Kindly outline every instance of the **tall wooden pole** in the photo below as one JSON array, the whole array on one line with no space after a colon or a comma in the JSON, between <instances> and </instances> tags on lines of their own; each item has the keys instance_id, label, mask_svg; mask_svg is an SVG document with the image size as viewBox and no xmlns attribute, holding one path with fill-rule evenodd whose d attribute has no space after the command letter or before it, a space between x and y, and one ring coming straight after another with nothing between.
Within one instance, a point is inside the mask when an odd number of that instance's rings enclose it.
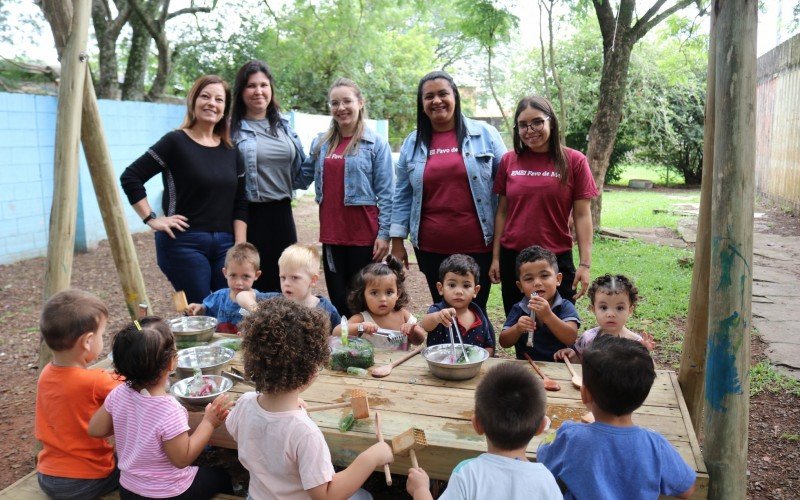
<instances>
[{"instance_id":1,"label":"tall wooden pole","mask_svg":"<svg viewBox=\"0 0 800 500\"><path fill-rule=\"evenodd\" d=\"M87 66L84 92L81 131L83 147L101 214L129 314L133 320L138 317L138 304L149 304L143 278L135 249L125 216L116 178L106 141L92 81Z\"/></svg>"},{"instance_id":2,"label":"tall wooden pole","mask_svg":"<svg viewBox=\"0 0 800 500\"><path fill-rule=\"evenodd\" d=\"M84 152L91 176L110 246L128 310L132 318L136 318L137 306L141 303L149 303L137 256L124 214L124 210L103 130L92 80L87 66L82 107L81 136ZM59 0L41 0L41 7L51 27L58 53L62 55L65 49L73 16L71 2Z\"/></svg>"},{"instance_id":3,"label":"tall wooden pole","mask_svg":"<svg viewBox=\"0 0 800 500\"><path fill-rule=\"evenodd\" d=\"M58 100L54 166L54 187L49 229L49 235L44 290L45 299L70 286L76 226L78 186L78 151L81 123L81 110L84 84L87 72L87 61L86 50L91 0L74 0L71 30L61 58L62 69ZM40 367L44 366L53 355L43 342L40 351Z\"/></svg>"},{"instance_id":4,"label":"tall wooden pole","mask_svg":"<svg viewBox=\"0 0 800 500\"><path fill-rule=\"evenodd\" d=\"M709 334L706 373L704 454L709 475L709 499L745 499L747 488L746 476L749 405L749 388L754 196L756 75L756 44L757 2L753 0L716 0L712 6L715 22L716 52L714 163L712 205L711 261L709 317Z\"/></svg>"},{"instance_id":5,"label":"tall wooden pole","mask_svg":"<svg viewBox=\"0 0 800 500\"><path fill-rule=\"evenodd\" d=\"M708 56L707 93L705 113L703 159L701 193L691 291L687 321L687 330L684 339L678 379L696 435L700 435L702 424L702 413L704 402L704 381L708 333L711 215L714 159L715 109L715 73L716 69L715 46L715 19L712 15Z\"/></svg>"}]
</instances>

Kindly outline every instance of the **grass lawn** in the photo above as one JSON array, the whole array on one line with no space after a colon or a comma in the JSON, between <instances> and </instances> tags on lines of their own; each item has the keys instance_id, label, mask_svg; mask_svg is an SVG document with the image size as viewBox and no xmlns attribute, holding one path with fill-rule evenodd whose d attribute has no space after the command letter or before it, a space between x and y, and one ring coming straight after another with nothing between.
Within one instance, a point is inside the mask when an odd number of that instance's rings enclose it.
<instances>
[{"instance_id":1,"label":"grass lawn","mask_svg":"<svg viewBox=\"0 0 800 500\"><path fill-rule=\"evenodd\" d=\"M619 180L610 184L614 185L623 186L628 186L629 180L634 179L647 180L651 181L656 185L672 187L679 187L684 185L684 181L683 176L673 171L669 171L669 183L667 183L666 173L666 169L657 165L642 163L626 163L620 166L621 172L621 176Z\"/></svg>"},{"instance_id":2,"label":"grass lawn","mask_svg":"<svg viewBox=\"0 0 800 500\"><path fill-rule=\"evenodd\" d=\"M657 191L639 190L612 190L603 193L603 207L601 221L602 227L617 228L625 228L666 227L672 229L676 228L679 217L666 213L654 213L655 209L669 209L672 205L684 203L699 203L700 197L700 190L694 189L692 190Z\"/></svg>"}]
</instances>

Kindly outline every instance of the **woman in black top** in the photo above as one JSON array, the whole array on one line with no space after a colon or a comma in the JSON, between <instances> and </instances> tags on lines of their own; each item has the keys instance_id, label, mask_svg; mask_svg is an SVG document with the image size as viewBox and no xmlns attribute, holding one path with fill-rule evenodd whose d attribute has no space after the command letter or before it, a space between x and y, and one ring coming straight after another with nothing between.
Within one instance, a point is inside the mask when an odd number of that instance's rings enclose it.
<instances>
[{"instance_id":1,"label":"woman in black top","mask_svg":"<svg viewBox=\"0 0 800 500\"><path fill-rule=\"evenodd\" d=\"M281 116L280 107L275 95L275 83L270 68L263 62L254 60L246 63L240 68L234 82L231 115L232 138L244 163L249 217L247 240L256 247L260 255L262 274L252 287L260 291L280 291L278 259L285 248L298 241L291 205L294 182L306 157L300 140L287 119Z\"/></svg>"},{"instance_id":2,"label":"woman in black top","mask_svg":"<svg viewBox=\"0 0 800 500\"><path fill-rule=\"evenodd\" d=\"M244 189L244 168L230 139L228 123L224 118L230 108L230 92L226 82L214 74L197 78L187 98L187 113L180 128L165 135L124 171L121 177L122 187L134 209L147 225L154 229L158 264L175 289L185 291L189 302L200 303L210 292L227 286L222 270L226 252L233 244L246 241L247 222L247 206ZM162 202L163 216L156 216L146 197L145 182L160 172L165 188Z\"/></svg>"}]
</instances>

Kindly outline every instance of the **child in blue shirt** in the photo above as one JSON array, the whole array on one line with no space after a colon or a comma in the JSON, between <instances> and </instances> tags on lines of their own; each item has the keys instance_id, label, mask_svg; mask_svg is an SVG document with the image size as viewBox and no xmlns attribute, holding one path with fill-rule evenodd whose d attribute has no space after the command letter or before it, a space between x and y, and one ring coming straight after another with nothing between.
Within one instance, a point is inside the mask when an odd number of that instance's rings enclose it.
<instances>
[{"instance_id":1,"label":"child in blue shirt","mask_svg":"<svg viewBox=\"0 0 800 500\"><path fill-rule=\"evenodd\" d=\"M313 287L317 284L320 274L320 253L316 245L308 245L296 243L286 248L282 253L278 261L281 293L273 292L264 293L251 290L238 293L236 300L240 307L248 311L254 310L258 301L281 296L299 303L307 307L322 309L328 314L332 327L340 324L341 317L334 305L326 297L313 294Z\"/></svg>"},{"instance_id":2,"label":"child in blue shirt","mask_svg":"<svg viewBox=\"0 0 800 500\"><path fill-rule=\"evenodd\" d=\"M241 308L236 301L236 295L244 291L252 291L259 294L261 293L252 289L253 283L261 274L259 253L253 245L245 242L234 245L228 250L222 271L226 278L228 287L213 292L203 300L202 304L193 303L188 305L186 312L190 315L205 315L214 317L219 321L215 331L225 333L238 333L237 325L242 319Z\"/></svg>"},{"instance_id":3,"label":"child in blue shirt","mask_svg":"<svg viewBox=\"0 0 800 500\"><path fill-rule=\"evenodd\" d=\"M662 495L688 498L693 493L696 474L664 437L657 433L634 425L631 413L643 404L655 379L654 364L647 349L637 341L606 335L597 338L583 354L583 384L581 390L582 401L593 414L595 422L591 424L566 422L539 446L536 458L551 471L561 486L566 500L584 498L622 498L655 499Z\"/></svg>"},{"instance_id":4,"label":"child in blue shirt","mask_svg":"<svg viewBox=\"0 0 800 500\"><path fill-rule=\"evenodd\" d=\"M445 259L440 266L437 287L439 294L443 297L442 301L431 306L419 324L428 332L427 346L450 343L450 336L448 330L453 322L453 318L457 318L458 329L464 343L484 347L491 357L494 353L495 341L493 327L482 310L473 300L480 290L479 279L479 267L474 258L463 254L454 254Z\"/></svg>"},{"instance_id":5,"label":"child in blue shirt","mask_svg":"<svg viewBox=\"0 0 800 500\"><path fill-rule=\"evenodd\" d=\"M540 463L531 462L527 457L527 448L532 438L542 432L547 425L545 392L542 383L526 366L516 363L502 363L491 368L480 381L475 392L475 409L471 424L479 435L486 435L488 452L461 462L454 469L440 500L485 499L520 500L526 499L561 500L562 496L552 474ZM410 468L406 485L407 491L416 500L428 500L433 498L429 489L429 478L422 468Z\"/></svg>"},{"instance_id":6,"label":"child in blue shirt","mask_svg":"<svg viewBox=\"0 0 800 500\"><path fill-rule=\"evenodd\" d=\"M541 361L552 361L556 352L574 344L577 338L577 332L580 325L580 319L574 305L561 297L557 290L563 275L559 272L555 253L538 246L531 246L522 250L516 258L517 278L517 285L524 295L523 299L514 305L508 315L498 340L501 346L507 348L514 346L517 359L524 359L525 352L534 360ZM535 318L530 318L533 311Z\"/></svg>"}]
</instances>

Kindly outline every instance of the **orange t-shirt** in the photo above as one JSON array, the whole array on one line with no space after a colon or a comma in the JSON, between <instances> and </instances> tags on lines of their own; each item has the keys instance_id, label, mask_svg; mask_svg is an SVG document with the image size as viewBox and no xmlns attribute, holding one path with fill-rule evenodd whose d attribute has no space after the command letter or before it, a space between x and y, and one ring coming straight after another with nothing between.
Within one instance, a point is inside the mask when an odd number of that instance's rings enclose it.
<instances>
[{"instance_id":1,"label":"orange t-shirt","mask_svg":"<svg viewBox=\"0 0 800 500\"><path fill-rule=\"evenodd\" d=\"M88 425L91 418L102 405L109 392L121 383L104 370L75 367L60 367L49 363L42 371L38 380L35 416L35 434L37 439L43 443L43 449L39 452L37 470L44 474L59 477L82 479L100 479L108 476L114 469L113 447L106 439L89 437Z\"/></svg>"}]
</instances>

